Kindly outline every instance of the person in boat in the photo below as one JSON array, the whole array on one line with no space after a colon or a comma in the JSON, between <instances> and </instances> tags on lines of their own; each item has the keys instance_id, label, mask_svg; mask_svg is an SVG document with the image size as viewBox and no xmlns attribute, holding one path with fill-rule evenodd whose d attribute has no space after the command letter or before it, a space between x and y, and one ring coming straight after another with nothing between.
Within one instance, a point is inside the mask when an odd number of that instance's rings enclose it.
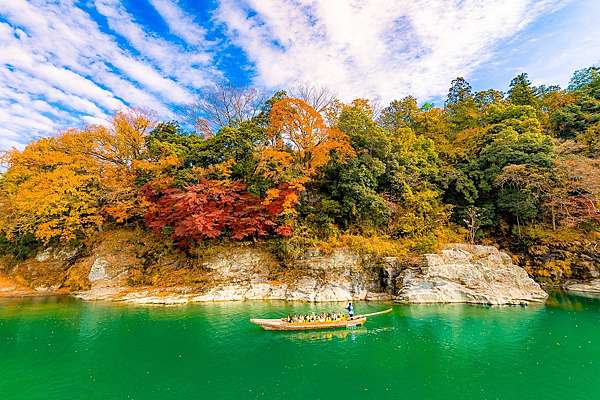
<instances>
[{"instance_id":1,"label":"person in boat","mask_svg":"<svg viewBox=\"0 0 600 400\"><path fill-rule=\"evenodd\" d=\"M349 302L345 309L347 310L348 315L349 319L352 319L354 315L354 309L352 303L353 302Z\"/></svg>"}]
</instances>

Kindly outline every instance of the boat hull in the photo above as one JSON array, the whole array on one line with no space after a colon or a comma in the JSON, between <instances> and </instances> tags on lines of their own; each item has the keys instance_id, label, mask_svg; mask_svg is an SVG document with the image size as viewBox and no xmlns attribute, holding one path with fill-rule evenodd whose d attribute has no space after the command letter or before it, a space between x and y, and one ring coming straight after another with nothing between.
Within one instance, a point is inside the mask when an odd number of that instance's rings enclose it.
<instances>
[{"instance_id":1,"label":"boat hull","mask_svg":"<svg viewBox=\"0 0 600 400\"><path fill-rule=\"evenodd\" d=\"M251 319L250 322L260 326L266 330L293 331L304 330L319 330L328 329L345 328L363 325L366 321L366 317L349 320L325 322L294 323L289 323L280 319Z\"/></svg>"}]
</instances>

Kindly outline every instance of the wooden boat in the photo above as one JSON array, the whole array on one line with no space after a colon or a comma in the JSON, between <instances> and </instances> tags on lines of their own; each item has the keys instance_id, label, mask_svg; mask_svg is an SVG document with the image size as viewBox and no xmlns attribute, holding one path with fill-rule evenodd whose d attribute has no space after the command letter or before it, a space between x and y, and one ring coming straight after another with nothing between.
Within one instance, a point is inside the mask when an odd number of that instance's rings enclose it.
<instances>
[{"instance_id":1,"label":"wooden boat","mask_svg":"<svg viewBox=\"0 0 600 400\"><path fill-rule=\"evenodd\" d=\"M345 328L364 325L368 316L378 315L388 313L392 311L392 308L386 310L368 314L354 316L351 320L347 318L334 321L318 322L320 321L308 322L288 322L286 318L270 319L250 319L250 322L260 326L265 330L278 330L285 331L308 330L333 329L338 328Z\"/></svg>"}]
</instances>

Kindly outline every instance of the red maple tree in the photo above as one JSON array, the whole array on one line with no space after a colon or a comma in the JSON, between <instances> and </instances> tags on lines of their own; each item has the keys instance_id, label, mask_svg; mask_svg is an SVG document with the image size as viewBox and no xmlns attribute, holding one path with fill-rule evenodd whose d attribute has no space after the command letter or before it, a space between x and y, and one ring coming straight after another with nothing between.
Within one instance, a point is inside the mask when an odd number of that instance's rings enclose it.
<instances>
[{"instance_id":1,"label":"red maple tree","mask_svg":"<svg viewBox=\"0 0 600 400\"><path fill-rule=\"evenodd\" d=\"M298 200L298 194L293 185L283 185L272 191L265 199L247 191L244 183L228 181L203 179L198 183L184 189L170 188L157 191L148 184L142 189L146 198L152 204L145 216L147 226L158 233L163 232L168 227L172 238L180 246L188 246L193 242L225 236L240 240L250 237L262 237L272 235L289 236L292 232L292 227L281 220L283 214L294 207Z\"/></svg>"}]
</instances>

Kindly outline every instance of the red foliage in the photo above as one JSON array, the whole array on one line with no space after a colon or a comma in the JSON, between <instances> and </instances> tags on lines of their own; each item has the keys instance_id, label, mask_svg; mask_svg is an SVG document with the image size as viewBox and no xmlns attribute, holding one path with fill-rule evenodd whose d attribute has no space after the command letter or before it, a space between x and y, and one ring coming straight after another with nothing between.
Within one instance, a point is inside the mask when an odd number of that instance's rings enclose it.
<instances>
[{"instance_id":1,"label":"red foliage","mask_svg":"<svg viewBox=\"0 0 600 400\"><path fill-rule=\"evenodd\" d=\"M192 242L215 238L225 235L237 240L252 237L262 237L274 234L288 237L292 232L291 226L278 222L282 213L297 204L297 191L288 184L278 188L275 196L270 196L267 200L246 191L245 185L239 182L203 179L199 183L182 190L173 188L157 191L147 184L142 190L146 198L152 204L145 217L147 226L159 234L164 228L171 227L173 240L181 246L189 246Z\"/></svg>"}]
</instances>

